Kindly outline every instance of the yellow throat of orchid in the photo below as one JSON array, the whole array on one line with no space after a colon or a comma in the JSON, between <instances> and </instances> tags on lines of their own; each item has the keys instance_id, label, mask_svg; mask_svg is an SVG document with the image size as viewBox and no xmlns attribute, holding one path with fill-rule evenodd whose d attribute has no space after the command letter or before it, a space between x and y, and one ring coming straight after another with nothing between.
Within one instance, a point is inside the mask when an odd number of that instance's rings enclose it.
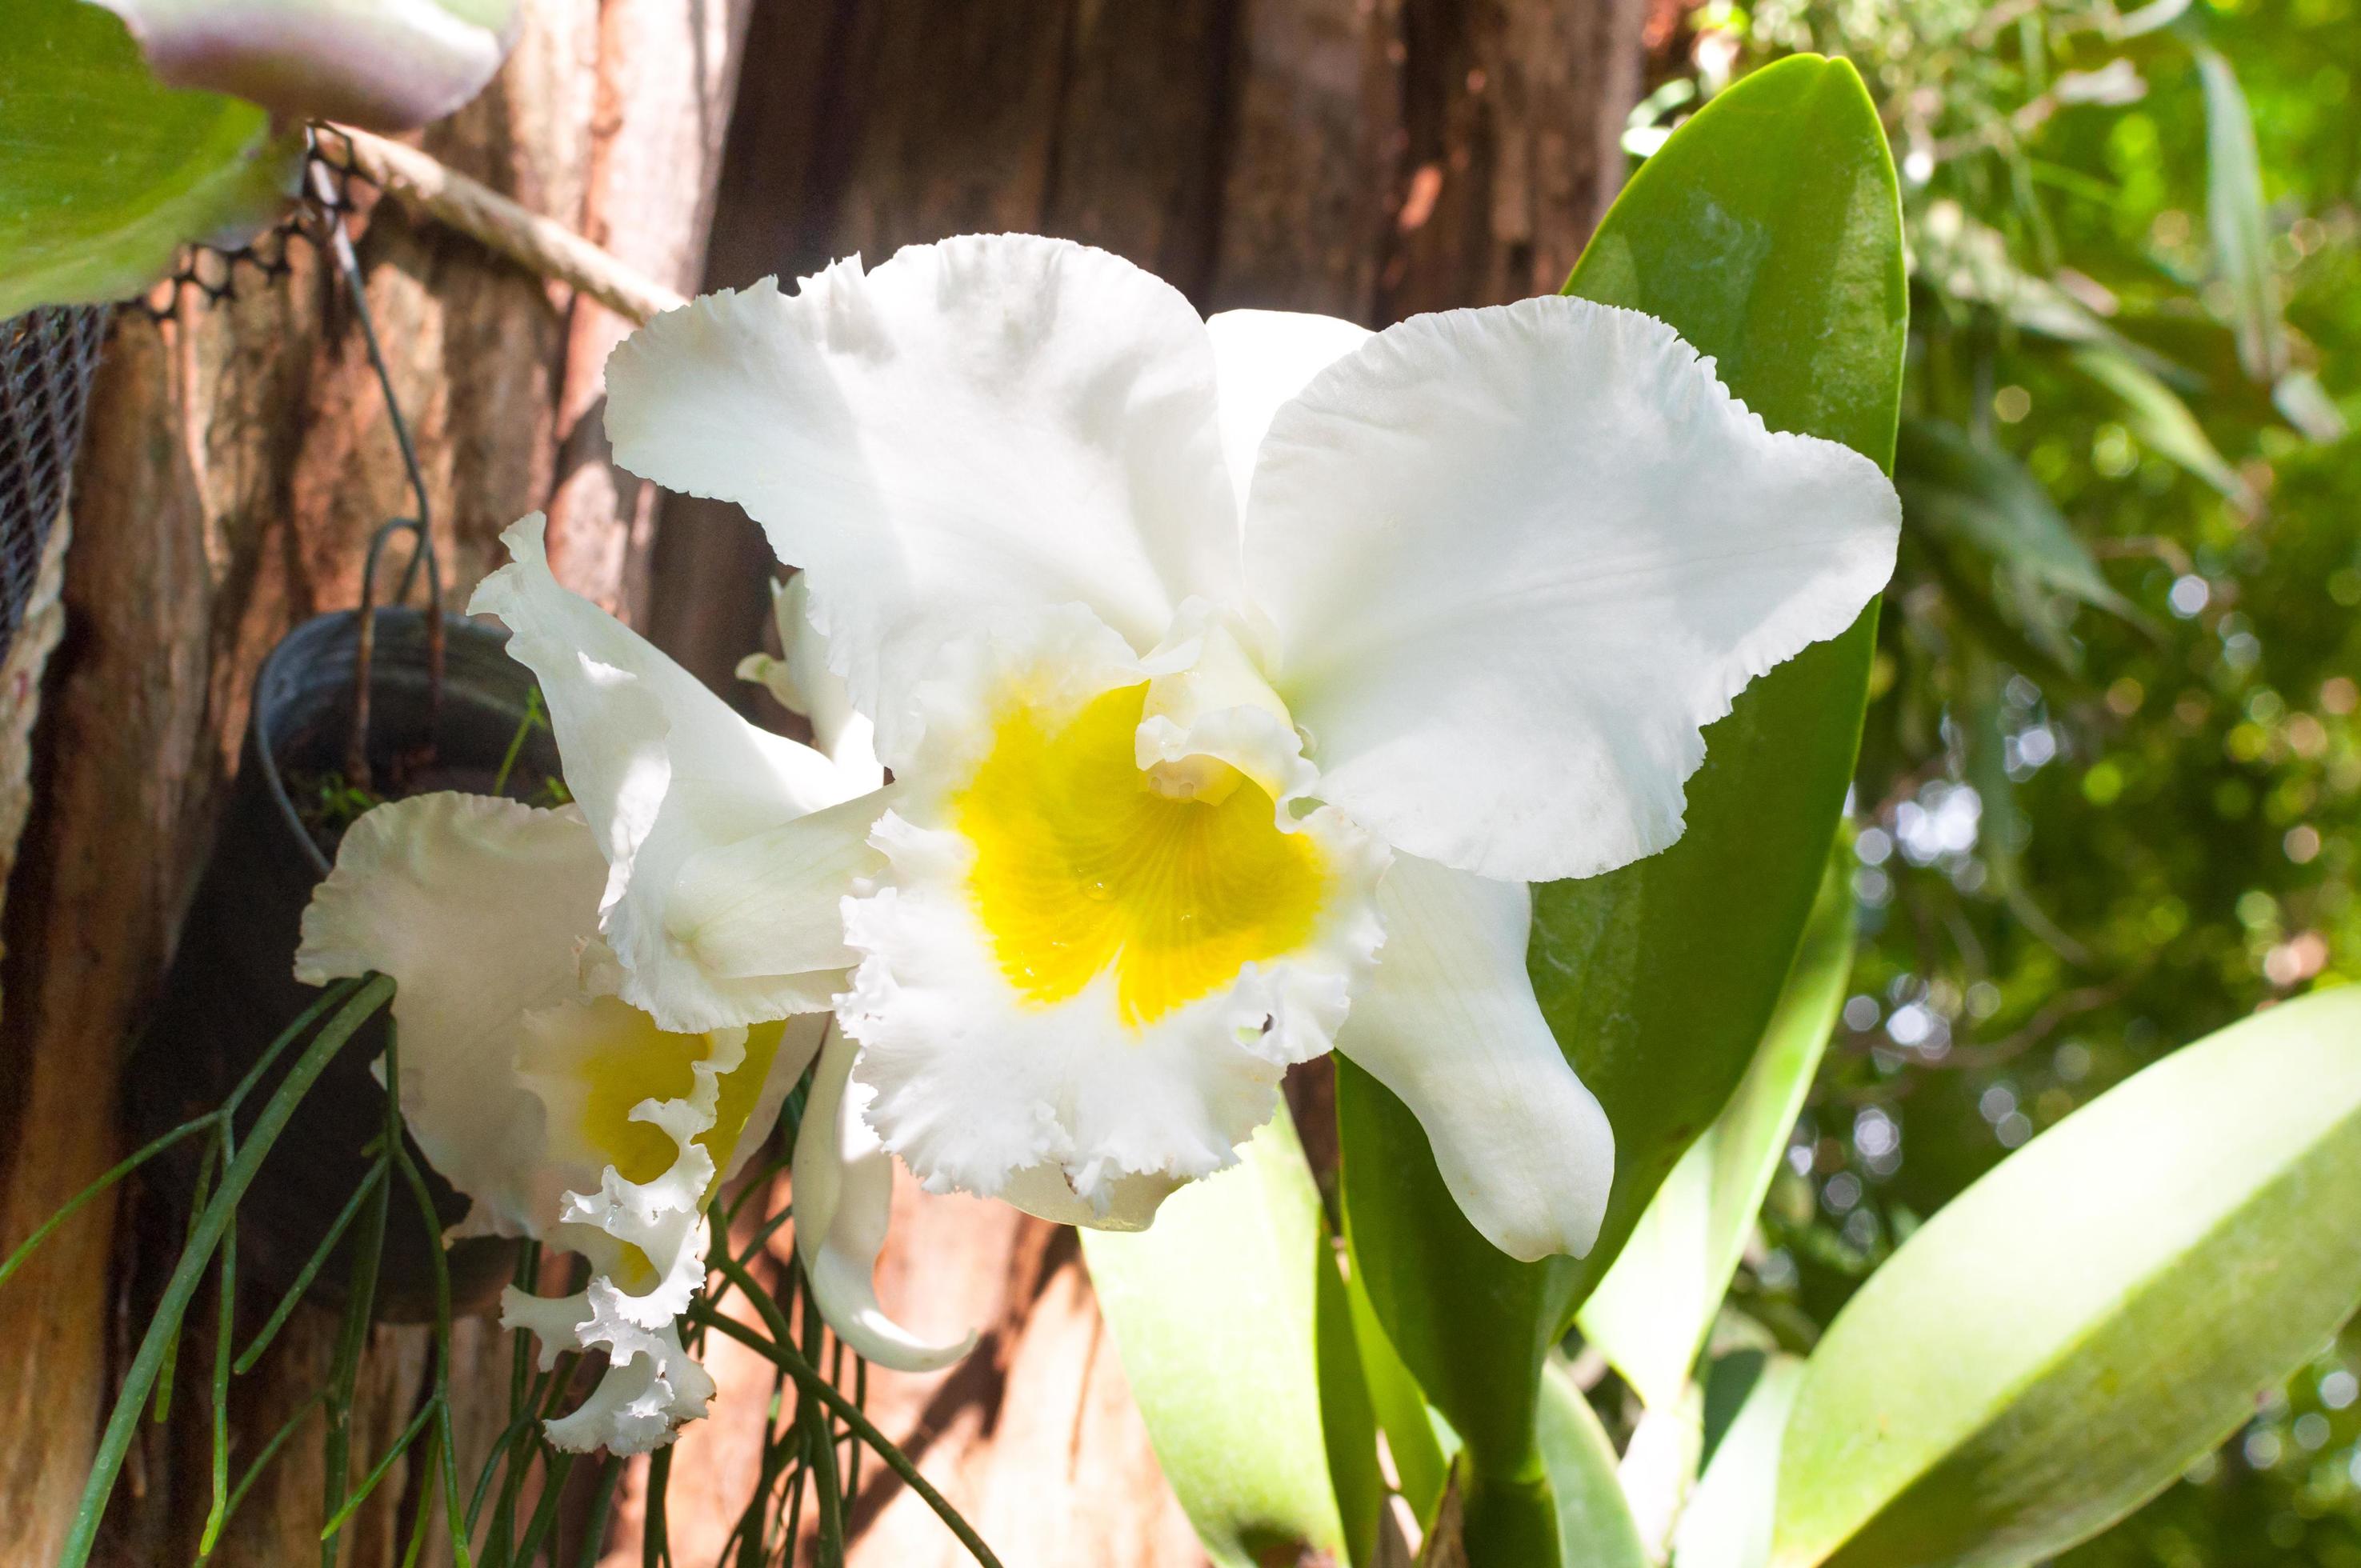
<instances>
[{"instance_id":1,"label":"yellow throat of orchid","mask_svg":"<svg viewBox=\"0 0 2361 1568\"><path fill-rule=\"evenodd\" d=\"M1146 683L1104 692L1060 726L1021 701L1005 707L984 762L951 801L956 827L975 849L969 891L1004 975L1027 1002L1045 1007L1067 1001L1112 969L1119 1014L1134 1029L1225 986L1246 963L1279 958L1309 939L1326 895L1331 871L1310 835L1280 831L1269 791L1221 762L1219 785L1180 797L1138 765L1134 740L1151 693Z\"/></svg>"},{"instance_id":2,"label":"yellow throat of orchid","mask_svg":"<svg viewBox=\"0 0 2361 1568\"><path fill-rule=\"evenodd\" d=\"M661 1030L648 1015L616 1003L611 1009L617 1024L601 1047L573 1067L581 1080L580 1135L587 1147L602 1152L625 1180L642 1184L653 1180L675 1164L682 1152L670 1135L655 1124L631 1119L631 1111L644 1101L686 1099L695 1090L695 1066L714 1054L714 1036L673 1034ZM744 1057L738 1066L719 1076L715 1124L694 1139L712 1157L717 1175L726 1169L780 1047L785 1024L756 1025L747 1032Z\"/></svg>"}]
</instances>

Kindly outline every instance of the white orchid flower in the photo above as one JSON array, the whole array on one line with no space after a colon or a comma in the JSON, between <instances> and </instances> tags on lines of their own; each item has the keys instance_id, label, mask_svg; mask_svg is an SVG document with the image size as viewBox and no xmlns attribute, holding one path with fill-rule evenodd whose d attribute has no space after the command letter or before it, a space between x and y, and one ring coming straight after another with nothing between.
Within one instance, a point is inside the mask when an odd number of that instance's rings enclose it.
<instances>
[{"instance_id":1,"label":"white orchid flower","mask_svg":"<svg viewBox=\"0 0 2361 1568\"><path fill-rule=\"evenodd\" d=\"M1612 1173L1611 1131L1545 1025L1526 974L1531 881L1595 875L1674 843L1708 725L1754 676L1849 625L1892 573L1900 509L1875 465L1834 443L1768 431L1666 325L1635 313L1559 297L1415 318L1378 334L1323 318L1243 312L1202 320L1178 292L1115 256L1046 238L996 236L906 249L873 271L842 262L785 293L768 282L660 316L609 361L608 426L620 462L666 487L741 503L808 582L811 617L895 783L880 792L803 816L741 760L756 743L684 697L643 642L549 579L532 521L509 534L517 559L478 592L544 682L572 784L610 861L602 927L621 965L620 996L680 1032L736 1026L834 990L847 1107L932 1190L961 1188L1087 1225L1141 1226L1177 1183L1214 1171L1272 1111L1283 1069L1335 1045L1409 1103L1463 1210L1498 1247L1521 1258L1586 1251L1597 1235Z\"/></svg>"},{"instance_id":2,"label":"white orchid flower","mask_svg":"<svg viewBox=\"0 0 2361 1568\"><path fill-rule=\"evenodd\" d=\"M607 861L578 809L540 810L509 800L440 792L387 804L364 814L345 835L335 866L306 910L295 973L311 984L377 970L397 980L392 1013L401 1047L400 1101L408 1127L436 1168L473 1201L456 1235L533 1236L587 1257L593 1272L584 1290L555 1299L506 1291L501 1322L535 1332L544 1372L564 1350L602 1351L608 1369L582 1407L547 1425L557 1447L638 1453L669 1442L681 1423L703 1415L715 1386L682 1345L677 1321L707 1277L708 1197L761 1143L818 1047L825 1015L674 1034L611 994L618 968L596 930Z\"/></svg>"}]
</instances>

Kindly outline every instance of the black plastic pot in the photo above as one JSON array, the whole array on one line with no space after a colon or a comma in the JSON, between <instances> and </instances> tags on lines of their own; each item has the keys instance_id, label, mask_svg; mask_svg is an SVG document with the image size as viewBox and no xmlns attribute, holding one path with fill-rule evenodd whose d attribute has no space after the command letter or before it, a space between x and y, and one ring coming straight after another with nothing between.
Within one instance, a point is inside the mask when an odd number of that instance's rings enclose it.
<instances>
[{"instance_id":1,"label":"black plastic pot","mask_svg":"<svg viewBox=\"0 0 2361 1568\"><path fill-rule=\"evenodd\" d=\"M288 634L260 668L238 778L159 1003L134 1056L132 1113L146 1138L217 1105L270 1042L321 994L291 975L302 915L333 853L298 811L288 780L346 770L354 725L359 611L313 618ZM418 609L377 609L366 698L367 773L389 798L445 788L488 792L527 714L533 676L505 652L505 631L449 615L434 629ZM240 1272L274 1293L290 1287L370 1167L363 1149L384 1125L385 1096L369 1071L388 1038L382 1015L341 1050L283 1130L237 1212ZM395 1182L374 1310L380 1321L422 1321L434 1314L431 1245L412 1196ZM493 1301L512 1271L512 1245L478 1238L447 1249L455 1310L479 1310ZM531 784L558 775L557 753L545 725L528 732L511 779ZM349 1234L315 1277L312 1296L338 1302L349 1278ZM447 1224L466 1213L467 1202L433 1172L413 1141L410 1145ZM278 1079L277 1066L245 1101L242 1115L259 1110ZM185 1195L193 1183L193 1156L169 1168ZM438 692L431 671L438 652L444 666Z\"/></svg>"}]
</instances>

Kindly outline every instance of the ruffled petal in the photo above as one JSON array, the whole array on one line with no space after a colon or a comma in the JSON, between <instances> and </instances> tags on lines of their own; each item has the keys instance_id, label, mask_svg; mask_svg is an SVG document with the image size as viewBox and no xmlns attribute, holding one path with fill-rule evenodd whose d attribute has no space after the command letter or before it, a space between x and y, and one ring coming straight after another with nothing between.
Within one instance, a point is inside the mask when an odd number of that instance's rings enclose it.
<instances>
[{"instance_id":1,"label":"ruffled petal","mask_svg":"<svg viewBox=\"0 0 2361 1568\"><path fill-rule=\"evenodd\" d=\"M935 1343L919 1338L886 1314L876 1297L873 1272L886 1237L892 1201L893 1162L862 1116L868 1092L847 1082L859 1047L841 1034L829 1040L815 1075L794 1155L793 1189L796 1242L815 1300L830 1327L864 1359L896 1371L917 1374L939 1368L964 1356L977 1342L973 1331L955 1341Z\"/></svg>"},{"instance_id":2,"label":"ruffled petal","mask_svg":"<svg viewBox=\"0 0 2361 1568\"><path fill-rule=\"evenodd\" d=\"M1205 322L1213 347L1218 386L1222 443L1242 516L1245 512L1258 449L1277 410L1301 390L1314 375L1374 335L1369 329L1354 323L1314 313L1258 310L1238 310L1216 313Z\"/></svg>"},{"instance_id":3,"label":"ruffled petal","mask_svg":"<svg viewBox=\"0 0 2361 1568\"><path fill-rule=\"evenodd\" d=\"M602 1351L609 1362L603 1379L580 1409L546 1425L552 1443L566 1449L640 1453L669 1442L680 1422L701 1416L714 1386L681 1348L676 1322L706 1279L710 1228L704 1204L719 1179L716 1146L728 1157L769 1080L782 1029L716 1031L697 1041L664 1034L642 1014L609 997L565 1003L536 1015L522 1067L524 1080L544 1102L554 1166L576 1169L604 1157L595 1190L566 1192L550 1239L588 1257L593 1272L583 1291L546 1299L511 1288L503 1296L503 1326L530 1328L539 1339L544 1369L565 1349ZM664 1093L686 1069L686 1092Z\"/></svg>"},{"instance_id":4,"label":"ruffled petal","mask_svg":"<svg viewBox=\"0 0 2361 1568\"><path fill-rule=\"evenodd\" d=\"M535 513L502 535L515 559L479 585L469 609L499 616L511 630L511 652L538 676L563 755L566 783L588 816L610 868L599 910L600 927L622 967L620 994L669 1028L688 1033L749 1024L827 1005L840 980L840 942L831 937L802 953L773 941L764 972L721 972L705 965L697 948L711 932L705 910L679 902L685 872L763 834L857 793L856 786L821 753L751 724L654 647L588 601L560 587L549 572L543 543L544 520ZM840 885L805 888L816 907L830 908L844 891ZM799 921L796 929L827 936L826 918ZM709 875L687 885L711 891Z\"/></svg>"},{"instance_id":5,"label":"ruffled petal","mask_svg":"<svg viewBox=\"0 0 2361 1568\"><path fill-rule=\"evenodd\" d=\"M398 981L392 1011L401 1046L401 1102L408 1126L435 1168L475 1201L465 1234L536 1234L554 1218L552 1180L544 1167L543 1105L516 1076L525 1014L558 1003L578 990L580 948L594 936L598 892L607 873L595 839L577 809L542 810L504 799L438 792L390 803L365 813L345 833L335 866L304 913L294 975L312 985L379 970Z\"/></svg>"},{"instance_id":6,"label":"ruffled petal","mask_svg":"<svg viewBox=\"0 0 2361 1568\"><path fill-rule=\"evenodd\" d=\"M880 754L899 772L907 758L906 706L913 685L944 639L1009 611L1083 603L1140 651L1153 645L1187 594L1230 598L1237 575L1236 509L1220 448L1213 351L1203 323L1180 293L1105 251L1037 236L989 235L908 247L872 271L843 261L783 294L773 281L708 296L658 318L620 346L609 362L607 427L622 465L670 488L738 502L763 526L781 559L810 573L815 617L857 706L878 721Z\"/></svg>"},{"instance_id":7,"label":"ruffled petal","mask_svg":"<svg viewBox=\"0 0 2361 1568\"><path fill-rule=\"evenodd\" d=\"M960 646L924 694L924 751L871 839L886 861L876 890L846 904L846 939L862 957L838 1020L863 1046L852 1076L874 1093L866 1119L929 1190L965 1190L1077 1223L1136 1229L1173 1186L1233 1163L1235 1147L1271 1115L1284 1067L1326 1050L1382 936L1369 899L1387 853L1335 812L1317 808L1279 828L1259 795L1238 797L1240 838L1207 842L1153 837L1179 817L1156 817L1148 839L1131 839L1124 801L1188 814L1214 808L1147 795L1132 751L1147 671L1078 606ZM1086 729L1109 750L1076 765L1060 748ZM1265 923L1261 897L1281 883L1287 917ZM1006 745L1033 762L1002 775ZM1239 904L1191 903L1235 890Z\"/></svg>"},{"instance_id":8,"label":"ruffled petal","mask_svg":"<svg viewBox=\"0 0 2361 1568\"><path fill-rule=\"evenodd\" d=\"M1470 1223L1503 1253L1528 1261L1552 1254L1584 1255L1596 1241L1613 1172L1613 1132L1601 1108L1567 1064L1539 1008L1526 970L1532 897L1527 884L1492 881L1407 857L1397 857L1377 894L1387 937L1375 974L1357 996L1336 1047L1402 1100L1425 1129L1439 1171Z\"/></svg>"},{"instance_id":9,"label":"ruffled petal","mask_svg":"<svg viewBox=\"0 0 2361 1568\"><path fill-rule=\"evenodd\" d=\"M1247 590L1278 637L1274 684L1311 738L1324 798L1405 852L1493 877L1530 881L1592 875L1667 848L1683 829L1683 785L1705 755L1701 728L1722 716L1749 680L1851 623L1892 574L1901 516L1893 488L1872 462L1832 442L1767 431L1669 326L1636 313L1550 296L1499 308L1413 317L1334 363L1276 414L1261 449L1246 524Z\"/></svg>"}]
</instances>

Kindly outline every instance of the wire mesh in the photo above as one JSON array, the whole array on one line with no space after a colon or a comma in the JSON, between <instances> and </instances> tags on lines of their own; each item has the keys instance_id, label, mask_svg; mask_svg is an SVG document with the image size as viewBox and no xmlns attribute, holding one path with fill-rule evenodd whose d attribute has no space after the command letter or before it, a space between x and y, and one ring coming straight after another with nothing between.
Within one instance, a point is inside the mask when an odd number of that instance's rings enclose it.
<instances>
[{"instance_id":1,"label":"wire mesh","mask_svg":"<svg viewBox=\"0 0 2361 1568\"><path fill-rule=\"evenodd\" d=\"M0 323L0 657L11 647L34 587L49 532L63 502L81 437L90 385L107 322L104 306L41 308Z\"/></svg>"}]
</instances>

